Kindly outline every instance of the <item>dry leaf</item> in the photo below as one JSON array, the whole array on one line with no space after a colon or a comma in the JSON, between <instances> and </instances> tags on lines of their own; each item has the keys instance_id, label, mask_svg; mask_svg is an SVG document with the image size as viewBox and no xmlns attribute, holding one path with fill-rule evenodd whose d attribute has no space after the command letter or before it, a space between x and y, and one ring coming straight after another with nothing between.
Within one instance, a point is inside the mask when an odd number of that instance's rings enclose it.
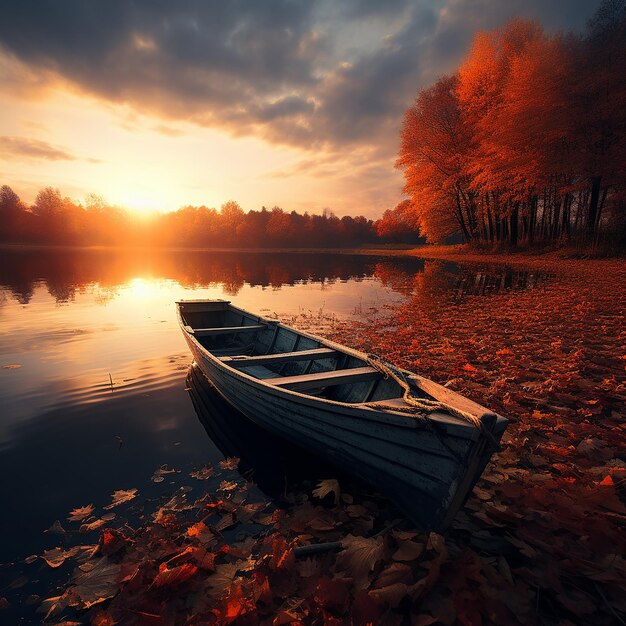
<instances>
[{"instance_id":1,"label":"dry leaf","mask_svg":"<svg viewBox=\"0 0 626 626\"><path fill-rule=\"evenodd\" d=\"M220 461L219 460L219 464L222 469L229 470L236 470L241 460L237 457L230 457Z\"/></svg>"},{"instance_id":2,"label":"dry leaf","mask_svg":"<svg viewBox=\"0 0 626 626\"><path fill-rule=\"evenodd\" d=\"M95 509L92 503L83 507L79 507L71 511L68 517L68 521L78 522L82 521L91 515Z\"/></svg>"},{"instance_id":3,"label":"dry leaf","mask_svg":"<svg viewBox=\"0 0 626 626\"><path fill-rule=\"evenodd\" d=\"M319 482L317 488L313 490L313 496L322 499L332 492L335 505L338 503L340 496L340 487L339 482L335 479L327 479Z\"/></svg>"},{"instance_id":4,"label":"dry leaf","mask_svg":"<svg viewBox=\"0 0 626 626\"><path fill-rule=\"evenodd\" d=\"M383 542L382 537L372 538L357 537L349 535L342 540L342 544L344 548L337 556L337 570L344 573L354 580L354 586L357 590L365 588L369 585L369 575L378 561L383 557Z\"/></svg>"},{"instance_id":5,"label":"dry leaf","mask_svg":"<svg viewBox=\"0 0 626 626\"><path fill-rule=\"evenodd\" d=\"M121 504L129 501L135 498L137 494L138 490L135 488L127 490L119 490L115 491L112 495L112 503L103 507L103 508L108 510L120 505Z\"/></svg>"}]
</instances>

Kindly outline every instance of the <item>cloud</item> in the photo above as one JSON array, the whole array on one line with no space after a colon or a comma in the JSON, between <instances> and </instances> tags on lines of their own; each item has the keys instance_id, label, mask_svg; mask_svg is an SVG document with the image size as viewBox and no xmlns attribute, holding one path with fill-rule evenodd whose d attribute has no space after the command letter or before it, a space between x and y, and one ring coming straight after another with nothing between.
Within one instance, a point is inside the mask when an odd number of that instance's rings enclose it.
<instances>
[{"instance_id":1,"label":"cloud","mask_svg":"<svg viewBox=\"0 0 626 626\"><path fill-rule=\"evenodd\" d=\"M9 136L0 136L0 156L6 159L29 160L66 161L70 161L83 160L93 164L97 164L102 163L102 160L89 157L82 158L71 153L65 149L51 144L45 141L27 137Z\"/></svg>"},{"instance_id":2,"label":"cloud","mask_svg":"<svg viewBox=\"0 0 626 626\"><path fill-rule=\"evenodd\" d=\"M176 137L184 135L184 131L174 127L164 124L157 124L152 126L152 130L160 134L170 137Z\"/></svg>"},{"instance_id":3,"label":"cloud","mask_svg":"<svg viewBox=\"0 0 626 626\"><path fill-rule=\"evenodd\" d=\"M23 137L0 136L0 154L6 158L16 158L39 159L55 161L64 160L76 160L77 157L60 148L54 146L44 141Z\"/></svg>"},{"instance_id":4,"label":"cloud","mask_svg":"<svg viewBox=\"0 0 626 626\"><path fill-rule=\"evenodd\" d=\"M400 115L419 86L460 59L476 28L493 26L517 14L542 19L552 28L580 25L598 0L525 1L467 0L394 1L350 0L338 6L328 0L268 0L264 2L192 0L174 3L148 0L87 3L82 0L23 0L0 7L0 44L13 56L28 65L35 75L57 76L90 93L110 101L129 104L142 112L151 112L175 119L224 127L236 134L253 134L302 147L378 141L383 134L397 128ZM346 43L342 38L354 31L354 41Z\"/></svg>"},{"instance_id":5,"label":"cloud","mask_svg":"<svg viewBox=\"0 0 626 626\"><path fill-rule=\"evenodd\" d=\"M123 124L134 126L133 115L161 117L149 128L175 138L178 122L220 128L236 136L250 135L331 156L340 164L342 154L368 149L376 152L376 173L387 167L389 184L399 195L400 183L393 166L403 112L420 89L457 66L477 29L493 28L516 16L536 19L551 30L581 28L600 0L391 0L384 2L377 0L263 0L189 0L178 2L159 0L110 0L104 3L75 0L24 0L0 3L0 74L6 89L40 92L48 85L63 84L111 103L123 105L129 116ZM316 176L331 176L334 164L313 167Z\"/></svg>"}]
</instances>

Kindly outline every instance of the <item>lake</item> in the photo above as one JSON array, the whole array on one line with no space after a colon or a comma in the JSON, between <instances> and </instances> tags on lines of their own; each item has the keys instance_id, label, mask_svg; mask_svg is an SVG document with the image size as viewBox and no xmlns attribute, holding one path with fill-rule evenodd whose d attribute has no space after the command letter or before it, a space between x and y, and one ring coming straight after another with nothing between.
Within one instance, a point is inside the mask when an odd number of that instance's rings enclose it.
<instances>
[{"instance_id":1,"label":"lake","mask_svg":"<svg viewBox=\"0 0 626 626\"><path fill-rule=\"evenodd\" d=\"M224 298L253 311L285 317L302 314L333 320L379 314L421 288L436 298L437 290L452 290L458 296L532 287L546 278L540 274L501 267L466 266L408 256L389 257L351 254L163 252L25 250L0 250L0 475L2 479L3 514L0 518L2 538L0 562L7 563L56 545L56 538L43 532L57 519L64 523L71 509L91 503L99 507L109 502L113 490L137 488L141 495L155 497L170 485L151 482L154 471L165 463L184 472L233 454L210 426L198 419L187 378L192 360L176 321L174 301L186 298ZM257 443L256 433L240 428L233 437L241 444ZM257 470L263 474L264 455L256 455Z\"/></svg>"}]
</instances>

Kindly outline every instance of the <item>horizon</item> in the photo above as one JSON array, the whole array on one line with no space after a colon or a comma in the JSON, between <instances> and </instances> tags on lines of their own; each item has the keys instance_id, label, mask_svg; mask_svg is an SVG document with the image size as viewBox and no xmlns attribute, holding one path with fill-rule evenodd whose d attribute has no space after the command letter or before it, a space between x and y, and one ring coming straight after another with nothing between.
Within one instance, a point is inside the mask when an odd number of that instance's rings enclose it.
<instances>
[{"instance_id":1,"label":"horizon","mask_svg":"<svg viewBox=\"0 0 626 626\"><path fill-rule=\"evenodd\" d=\"M318 214L327 208L340 217L361 215L374 220L403 199L401 173L394 169L403 112L421 88L457 66L477 31L500 26L513 16L537 20L547 31L582 30L599 2L559 2L547 7L538 2L500 6L490 2L478 13L465 2L430 2L422 5L401 1L383 7L357 1L340 9L322 1L313 5L284 5L280 1L262 8L183 5L173 8L122 5L105 13L98 6L38 5L35 12L28 2L0 8L1 104L4 114L0 124L0 182L10 185L26 203L32 204L39 189L50 185L79 203L91 192L111 203L144 215L174 211L186 205L217 207L234 198L246 211L280 205L285 211Z\"/></svg>"}]
</instances>

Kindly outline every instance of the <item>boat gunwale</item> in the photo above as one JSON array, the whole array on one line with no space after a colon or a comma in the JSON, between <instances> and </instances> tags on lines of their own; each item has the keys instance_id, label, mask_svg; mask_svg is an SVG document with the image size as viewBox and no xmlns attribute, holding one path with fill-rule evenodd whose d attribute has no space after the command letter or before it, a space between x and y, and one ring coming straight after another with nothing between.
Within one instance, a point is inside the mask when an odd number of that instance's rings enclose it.
<instances>
[{"instance_id":1,"label":"boat gunwale","mask_svg":"<svg viewBox=\"0 0 626 626\"><path fill-rule=\"evenodd\" d=\"M308 332L291 327L275 319L253 314L225 300L207 300L181 300L176 302L178 320L185 337L193 342L201 353L208 357L213 364L246 383L252 383L255 388L270 391L272 395L292 401L297 399L313 406L325 405L334 409L341 408L349 413L358 412L361 417L380 415L387 415L403 418L403 423L394 425L410 428L419 428L421 420L427 420L432 423L465 430L470 436L465 438L475 440L480 438L480 430L469 422L442 412L435 412L421 417L409 416L406 412L368 406L364 403L347 403L303 393L269 384L262 379L257 378L222 361L200 342L187 328L192 328L183 320L182 309L185 304L193 304L197 306L202 304L221 303L228 309L235 311L251 319L256 319L258 323L263 323L269 326L280 327L315 341L324 346L366 362L368 358L367 354L355 349ZM497 419L493 425L492 433L497 436L504 432L510 420L475 403L484 410L484 414L494 415ZM402 368L396 368L409 377L418 375ZM436 381L429 381L437 385Z\"/></svg>"}]
</instances>

